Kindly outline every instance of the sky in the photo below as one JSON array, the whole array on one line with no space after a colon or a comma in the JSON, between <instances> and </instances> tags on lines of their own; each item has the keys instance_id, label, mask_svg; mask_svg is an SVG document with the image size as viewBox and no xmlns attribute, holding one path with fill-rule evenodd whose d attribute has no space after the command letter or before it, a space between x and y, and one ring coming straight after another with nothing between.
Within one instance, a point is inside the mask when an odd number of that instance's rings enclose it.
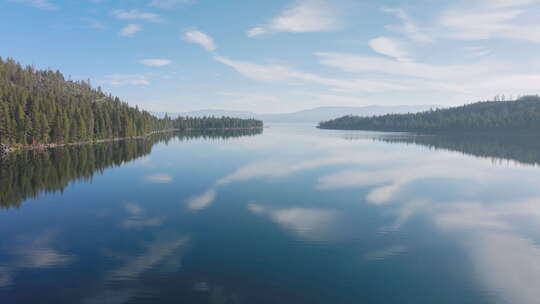
<instances>
[{"instance_id":1,"label":"sky","mask_svg":"<svg viewBox=\"0 0 540 304\"><path fill-rule=\"evenodd\" d=\"M271 113L288 112L323 106L405 105L436 104L446 106L465 104L503 94L507 97L540 93L540 0L283 0L248 1L239 0L0 0L0 56L13 58L22 63L61 71L74 80L90 79L93 84L133 105L152 111L180 112L203 109L221 109Z\"/></svg>"}]
</instances>

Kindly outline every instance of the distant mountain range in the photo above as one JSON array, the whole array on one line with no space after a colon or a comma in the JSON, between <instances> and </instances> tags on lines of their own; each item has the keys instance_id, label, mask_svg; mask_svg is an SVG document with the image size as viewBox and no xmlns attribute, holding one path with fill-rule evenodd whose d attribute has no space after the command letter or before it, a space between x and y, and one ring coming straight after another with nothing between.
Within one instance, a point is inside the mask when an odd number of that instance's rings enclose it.
<instances>
[{"instance_id":1,"label":"distant mountain range","mask_svg":"<svg viewBox=\"0 0 540 304\"><path fill-rule=\"evenodd\" d=\"M178 113L167 113L171 118L175 118L179 116L200 117L207 116L214 116L218 117L225 116L239 118L253 118L261 120L265 122L285 122L308 123L316 123L348 115L363 116L368 116L390 114L414 113L442 107L438 105L420 105L412 106L408 105L398 106L381 106L371 105L373 106L353 107L320 107L289 113L267 114L258 114L246 111L238 111L218 110L212 109ZM153 112L158 117L163 117L166 112Z\"/></svg>"}]
</instances>

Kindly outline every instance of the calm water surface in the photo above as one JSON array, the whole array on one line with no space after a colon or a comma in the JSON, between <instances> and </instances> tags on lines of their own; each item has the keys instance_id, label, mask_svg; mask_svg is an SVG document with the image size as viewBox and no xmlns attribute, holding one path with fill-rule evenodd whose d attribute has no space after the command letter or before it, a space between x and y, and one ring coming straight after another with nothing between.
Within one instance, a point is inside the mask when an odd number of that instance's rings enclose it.
<instances>
[{"instance_id":1,"label":"calm water surface","mask_svg":"<svg viewBox=\"0 0 540 304\"><path fill-rule=\"evenodd\" d=\"M478 139L428 137L349 131L325 131L302 125L272 125L261 134L246 136L185 136L53 150L47 153L27 153L1 162L0 231L0 303L312 303L538 303L540 296L540 149L537 140L514 140L507 142L483 137Z\"/></svg>"}]
</instances>

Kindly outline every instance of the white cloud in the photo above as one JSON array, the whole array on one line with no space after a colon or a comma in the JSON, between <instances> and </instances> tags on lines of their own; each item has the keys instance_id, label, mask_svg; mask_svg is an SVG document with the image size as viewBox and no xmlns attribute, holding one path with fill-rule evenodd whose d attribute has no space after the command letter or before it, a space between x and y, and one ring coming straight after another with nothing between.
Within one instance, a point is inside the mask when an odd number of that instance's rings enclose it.
<instances>
[{"instance_id":1,"label":"white cloud","mask_svg":"<svg viewBox=\"0 0 540 304\"><path fill-rule=\"evenodd\" d=\"M468 64L431 64L419 63L412 60L396 60L355 54L333 53L317 53L321 64L333 67L348 72L366 73L368 72L385 74L389 76L407 76L407 78L400 78L398 83L408 85L411 89L422 90L426 89L448 91L456 93L480 93L488 91L515 90L528 90L532 89L540 74L517 74L513 72L515 66L501 60L480 61Z\"/></svg>"},{"instance_id":2,"label":"white cloud","mask_svg":"<svg viewBox=\"0 0 540 304\"><path fill-rule=\"evenodd\" d=\"M145 59L137 61L139 62L139 63L144 65L157 67L169 65L172 63L170 60L166 59Z\"/></svg>"},{"instance_id":3,"label":"white cloud","mask_svg":"<svg viewBox=\"0 0 540 304\"><path fill-rule=\"evenodd\" d=\"M448 36L455 39L466 40L479 40L492 38L493 36L513 29L515 26L506 22L511 20L522 14L524 12L520 10L488 11L483 10L477 11L449 10L443 14L439 20L439 24L452 30L453 32L448 33Z\"/></svg>"},{"instance_id":4,"label":"white cloud","mask_svg":"<svg viewBox=\"0 0 540 304\"><path fill-rule=\"evenodd\" d=\"M47 0L10 0L11 2L24 4L32 6L39 9L46 10L57 10L58 6L54 4Z\"/></svg>"},{"instance_id":5,"label":"white cloud","mask_svg":"<svg viewBox=\"0 0 540 304\"><path fill-rule=\"evenodd\" d=\"M146 75L132 74L114 74L105 76L104 84L105 83L112 86L123 86L127 85L138 86L142 86L149 85L150 83Z\"/></svg>"},{"instance_id":6,"label":"white cloud","mask_svg":"<svg viewBox=\"0 0 540 304\"><path fill-rule=\"evenodd\" d=\"M387 82L378 80L374 77L363 79L349 79L329 78L310 73L302 72L286 66L278 65L264 65L241 61L233 60L223 57L215 56L215 60L231 67L244 76L255 80L266 81L275 81L298 80L305 82L332 87L337 90L367 92L377 92L390 90L408 90L407 86L396 83Z\"/></svg>"},{"instance_id":7,"label":"white cloud","mask_svg":"<svg viewBox=\"0 0 540 304\"><path fill-rule=\"evenodd\" d=\"M398 26L394 25L387 26L388 29L401 33L415 41L422 42L429 42L433 41L433 38L416 24L416 23L404 10L400 9L392 9L386 8L382 10L393 15L402 20L403 24Z\"/></svg>"},{"instance_id":8,"label":"white cloud","mask_svg":"<svg viewBox=\"0 0 540 304\"><path fill-rule=\"evenodd\" d=\"M268 30L262 27L256 27L251 29L247 31L246 32L247 36L252 37L261 35L269 33Z\"/></svg>"},{"instance_id":9,"label":"white cloud","mask_svg":"<svg viewBox=\"0 0 540 304\"><path fill-rule=\"evenodd\" d=\"M295 79L301 79L309 77L309 74L304 73L285 66L277 65L266 65L234 60L223 57L217 56L213 58L219 62L231 67L241 74L249 78L257 80L270 81Z\"/></svg>"},{"instance_id":10,"label":"white cloud","mask_svg":"<svg viewBox=\"0 0 540 304\"><path fill-rule=\"evenodd\" d=\"M479 0L468 5L463 5L450 8L442 12L434 26L440 38L463 40L471 40L504 39L529 41L536 43L540 43L540 24L535 17L535 11L531 5L540 3L538 0L497 0L493 1L483 0Z\"/></svg>"},{"instance_id":11,"label":"white cloud","mask_svg":"<svg viewBox=\"0 0 540 304\"><path fill-rule=\"evenodd\" d=\"M540 3L540 0L483 0L483 5L486 7L501 8L505 8L522 6L529 5L537 3Z\"/></svg>"},{"instance_id":12,"label":"white cloud","mask_svg":"<svg viewBox=\"0 0 540 304\"><path fill-rule=\"evenodd\" d=\"M400 61L384 58L357 54L337 53L329 53L321 52L316 54L319 58L321 64L339 69L348 72L373 72L394 75L428 78L429 79L436 79L447 78L457 73L463 76L462 72L474 71L477 66L469 65L443 65L425 64L408 61ZM477 75L480 71L476 70Z\"/></svg>"},{"instance_id":13,"label":"white cloud","mask_svg":"<svg viewBox=\"0 0 540 304\"><path fill-rule=\"evenodd\" d=\"M378 53L401 60L407 59L408 55L406 51L405 51L395 39L384 37L378 37L380 38L373 39L369 41L369 45L371 49Z\"/></svg>"},{"instance_id":14,"label":"white cloud","mask_svg":"<svg viewBox=\"0 0 540 304\"><path fill-rule=\"evenodd\" d=\"M153 7L162 8L171 8L182 5L187 4L192 2L192 0L152 0L149 4L149 6Z\"/></svg>"},{"instance_id":15,"label":"white cloud","mask_svg":"<svg viewBox=\"0 0 540 304\"><path fill-rule=\"evenodd\" d=\"M536 21L535 14L536 10L532 10L532 5L540 3L540 0L473 0L475 1L460 2L442 11L434 18L434 22L426 23L419 27L403 9L392 9L386 8L382 10L396 16L404 22L401 26L390 25L385 28L402 34L414 41L427 42L444 39L470 41L494 39L501 39L520 40L540 43L540 23Z\"/></svg>"},{"instance_id":16,"label":"white cloud","mask_svg":"<svg viewBox=\"0 0 540 304\"><path fill-rule=\"evenodd\" d=\"M138 24L128 24L128 25L121 29L120 34L122 36L132 36L139 32L143 29L143 26Z\"/></svg>"},{"instance_id":17,"label":"white cloud","mask_svg":"<svg viewBox=\"0 0 540 304\"><path fill-rule=\"evenodd\" d=\"M489 48L481 46L472 46L468 47L464 47L460 49L463 51L464 51L466 55L474 57L483 57L491 54L491 50Z\"/></svg>"},{"instance_id":18,"label":"white cloud","mask_svg":"<svg viewBox=\"0 0 540 304\"><path fill-rule=\"evenodd\" d=\"M202 32L195 30L191 30L183 33L182 38L183 39L188 42L197 44L201 45L204 49L210 52L211 52L215 51L217 47L216 46L212 38L208 35Z\"/></svg>"},{"instance_id":19,"label":"white cloud","mask_svg":"<svg viewBox=\"0 0 540 304\"><path fill-rule=\"evenodd\" d=\"M339 11L335 8L329 5L328 1L318 0L300 0L295 2L292 6L286 9L278 16L273 19L267 24L253 28L247 31L247 35L251 37L266 34L278 32L290 32L294 33L317 32L325 32L337 30L341 27L339 20Z\"/></svg>"},{"instance_id":20,"label":"white cloud","mask_svg":"<svg viewBox=\"0 0 540 304\"><path fill-rule=\"evenodd\" d=\"M119 9L117 10L113 10L112 13L115 16L119 19L124 20L141 20L155 22L160 22L161 20L159 15L154 13L143 12L136 10L123 10Z\"/></svg>"}]
</instances>

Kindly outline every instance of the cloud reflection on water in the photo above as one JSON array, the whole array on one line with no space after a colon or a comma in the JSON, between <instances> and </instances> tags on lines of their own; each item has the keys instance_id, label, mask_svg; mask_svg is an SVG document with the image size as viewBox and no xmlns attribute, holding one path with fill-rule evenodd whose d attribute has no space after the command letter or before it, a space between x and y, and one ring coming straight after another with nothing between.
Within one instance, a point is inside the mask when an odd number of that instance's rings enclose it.
<instances>
[{"instance_id":1,"label":"cloud reflection on water","mask_svg":"<svg viewBox=\"0 0 540 304\"><path fill-rule=\"evenodd\" d=\"M165 217L159 216L155 216L151 217L147 216L145 210L136 203L131 202L126 204L125 207L128 212L129 217L121 222L121 227L128 229L134 228L157 227L162 225L165 220Z\"/></svg>"},{"instance_id":2,"label":"cloud reflection on water","mask_svg":"<svg viewBox=\"0 0 540 304\"><path fill-rule=\"evenodd\" d=\"M250 181L256 179L283 179L300 172L325 168L320 174L314 187L318 191L339 194L346 189L359 192L357 204L367 203L386 215L391 214L388 225L380 227L379 232L394 233L407 233L407 224L414 219L421 218L426 219L440 232L456 240L469 258L468 262L474 270L479 284L505 302L530 304L535 303L540 296L540 250L538 245L540 222L540 173L537 168L507 163L494 163L488 158L476 158L453 151L433 151L413 145L387 144L364 139L352 140L325 138L286 134L270 144L284 147L284 155L270 155L263 161L248 163L220 179L190 205L200 210L211 205L219 188L237 182ZM328 240L340 216L363 220L362 214L339 214L332 205L311 207L278 207L252 203L246 207L255 215L264 217L300 238L307 240ZM399 243L386 245L374 250L360 253L368 260L386 259L414 249L406 240ZM257 149L257 142L246 141L246 148ZM261 145L264 150L269 145Z\"/></svg>"},{"instance_id":3,"label":"cloud reflection on water","mask_svg":"<svg viewBox=\"0 0 540 304\"><path fill-rule=\"evenodd\" d=\"M99 292L83 300L82 303L89 304L100 304L104 303L113 304L120 304L128 302L139 293L142 291L137 284L133 285L131 282L137 282L143 274L169 259L182 259L182 258L190 243L190 238L185 236L167 240L156 240L146 246L146 251L139 255L134 257L124 257L128 260L125 264L107 273L103 279L102 286Z\"/></svg>"},{"instance_id":4,"label":"cloud reflection on water","mask_svg":"<svg viewBox=\"0 0 540 304\"><path fill-rule=\"evenodd\" d=\"M62 253L54 247L58 237L58 232L54 230L47 230L35 236L25 236L21 237L17 240L17 244L10 248L6 248L6 254L12 258L11 262L3 266L0 265L0 287L5 287L10 285L14 279L16 273L24 270L35 269L48 269L62 267L67 265L74 261L75 257L72 255Z\"/></svg>"},{"instance_id":5,"label":"cloud reflection on water","mask_svg":"<svg viewBox=\"0 0 540 304\"><path fill-rule=\"evenodd\" d=\"M326 240L331 238L334 226L339 214L334 210L311 208L300 208L296 207L288 208L276 208L268 207L255 203L251 203L246 207L254 214L267 217L278 225L302 238L309 240Z\"/></svg>"}]
</instances>

